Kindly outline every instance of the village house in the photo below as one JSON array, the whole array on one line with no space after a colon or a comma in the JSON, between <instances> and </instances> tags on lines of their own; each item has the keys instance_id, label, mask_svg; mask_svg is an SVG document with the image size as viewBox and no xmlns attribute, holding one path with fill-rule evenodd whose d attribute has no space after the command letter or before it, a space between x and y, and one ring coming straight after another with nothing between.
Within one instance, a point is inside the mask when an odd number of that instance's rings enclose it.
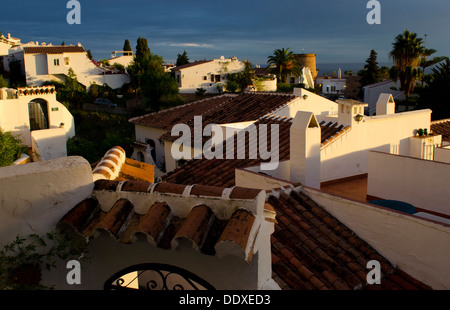
<instances>
[{"instance_id":1,"label":"village house","mask_svg":"<svg viewBox=\"0 0 450 310\"><path fill-rule=\"evenodd\" d=\"M134 60L134 56L132 51L115 51L111 53L110 59L107 59L111 66L112 65L117 64L121 65L126 69Z\"/></svg>"},{"instance_id":2,"label":"village house","mask_svg":"<svg viewBox=\"0 0 450 310\"><path fill-rule=\"evenodd\" d=\"M400 81L395 82L390 80L387 80L367 85L362 87L364 95L364 102L368 104L367 110L366 114L371 116L376 114L376 105L380 94L384 93L391 94L394 100L401 100L405 99L404 93L400 89Z\"/></svg>"},{"instance_id":3,"label":"village house","mask_svg":"<svg viewBox=\"0 0 450 310\"><path fill-rule=\"evenodd\" d=\"M241 72L244 68L244 63L235 57L229 58L222 56L218 59L195 61L191 63L171 68L178 83L180 93L195 93L198 88L203 88L208 93L216 94L223 91L223 86L227 83L226 74Z\"/></svg>"},{"instance_id":4,"label":"village house","mask_svg":"<svg viewBox=\"0 0 450 310\"><path fill-rule=\"evenodd\" d=\"M160 170L168 172L174 169L190 158L179 160L174 159L171 151L173 143L177 143L178 136L171 136L171 129L177 124L189 124L192 133L194 129L194 116L202 116L202 126L209 124L216 124L225 129L241 130L254 123L263 116L269 114L279 116L294 117L297 111L311 111L317 114L332 114L337 113L337 105L333 102L323 98L315 101L308 100L308 93L301 93L305 90L298 89L292 94L269 93L263 92L251 92L238 95L234 94L226 94L190 103L180 106L134 118L129 121L135 125L136 141L132 158L148 163L156 165ZM194 152L194 144L192 144L192 155Z\"/></svg>"},{"instance_id":5,"label":"village house","mask_svg":"<svg viewBox=\"0 0 450 310\"><path fill-rule=\"evenodd\" d=\"M20 64L22 73L25 77L27 85L32 86L40 86L42 83L53 80L63 82L70 69L72 69L79 82L88 89L91 84L103 85L106 84L114 89L118 88L129 81L128 75L122 72L118 72L100 67L88 58L86 51L80 43L76 45L56 45L34 42L30 43L15 45L8 50L8 55L3 57L4 71L9 72L9 63L17 60ZM127 60L131 56L126 56Z\"/></svg>"},{"instance_id":6,"label":"village house","mask_svg":"<svg viewBox=\"0 0 450 310\"><path fill-rule=\"evenodd\" d=\"M31 148L33 154L34 160L46 160L67 155L66 144L67 140L75 135L75 125L73 117L66 107L56 100L56 91L54 86L44 86L40 87L20 87L16 89L0 88L0 128L4 131L9 131L14 135L18 135L23 144Z\"/></svg>"}]
</instances>

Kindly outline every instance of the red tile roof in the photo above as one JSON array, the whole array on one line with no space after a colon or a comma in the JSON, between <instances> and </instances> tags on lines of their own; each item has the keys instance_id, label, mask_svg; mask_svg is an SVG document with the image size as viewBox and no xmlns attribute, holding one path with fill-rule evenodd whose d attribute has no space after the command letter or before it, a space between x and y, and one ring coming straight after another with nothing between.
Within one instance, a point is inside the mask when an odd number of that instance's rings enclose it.
<instances>
[{"instance_id":1,"label":"red tile roof","mask_svg":"<svg viewBox=\"0 0 450 310\"><path fill-rule=\"evenodd\" d=\"M433 133L442 135L442 140L450 142L450 119L443 119L445 120L440 120L432 121L431 124L430 128Z\"/></svg>"},{"instance_id":2,"label":"red tile roof","mask_svg":"<svg viewBox=\"0 0 450 310\"><path fill-rule=\"evenodd\" d=\"M229 194L228 199L221 207L230 208L230 200L255 200L262 191L237 187L231 190L197 185L190 188L186 186L167 183L160 183L154 184L145 182L131 181L122 182L105 180L97 180L95 184L93 195L79 203L64 216L58 223L59 228L70 227L83 236L90 238L95 237L97 231L102 230L107 232L116 240L125 243L133 243L141 240L145 240L155 246L165 249L174 249L182 239L184 244L189 243L193 248L206 255L226 254L231 244L233 249L231 254L237 255L250 262L252 258L252 247L257 235L250 232L259 229L260 222L255 223L255 214L250 210L243 207L220 212L221 216L229 212L230 216L223 218L215 215L212 208L207 205L208 199L216 200L219 193L221 197ZM141 195L158 196L145 212L138 211L130 200L120 197L110 206L100 206L99 202L95 195L100 192L108 192L115 197L121 192L135 192ZM181 215L173 210L171 205L164 200L164 196L170 196L172 202L176 196L181 200L187 197L203 197L204 204L186 205L187 216ZM185 193L190 189L191 193Z\"/></svg>"},{"instance_id":3,"label":"red tile roof","mask_svg":"<svg viewBox=\"0 0 450 310\"><path fill-rule=\"evenodd\" d=\"M223 147L225 155L227 143L233 142L234 146L234 159L225 159L195 159L188 162L182 166L167 174L162 177L163 181L180 184L199 184L230 187L235 185L235 169L259 165L263 161L259 156L255 159L250 159L248 155L249 144L248 137L246 141L246 159L237 159L237 149L235 141L236 136L225 142ZM268 149L270 150L271 125L279 125L279 161L289 160L290 156L290 129L293 119L289 118L272 116L266 116L259 119L254 125L267 124ZM322 143L328 142L333 136L343 131L344 127L336 123L328 122L321 122ZM251 146L255 146L252 142Z\"/></svg>"},{"instance_id":4,"label":"red tile roof","mask_svg":"<svg viewBox=\"0 0 450 310\"><path fill-rule=\"evenodd\" d=\"M191 63L183 65L178 66L173 68L172 70L180 70L188 68L202 64L212 62L212 60L203 60L199 61L195 61Z\"/></svg>"},{"instance_id":5,"label":"red tile roof","mask_svg":"<svg viewBox=\"0 0 450 310\"><path fill-rule=\"evenodd\" d=\"M44 46L28 47L24 47L24 53L27 54L53 54L72 53L85 53L85 49L81 46L75 46L69 45L67 46Z\"/></svg>"},{"instance_id":6,"label":"red tile roof","mask_svg":"<svg viewBox=\"0 0 450 310\"><path fill-rule=\"evenodd\" d=\"M97 180L95 184L93 195L79 203L59 221L58 226L62 230L69 228L88 238L94 238L98 231L106 231L116 240L123 243L147 242L157 247L169 250L177 248L180 244L187 245L205 255L237 255L250 262L253 256L253 249L260 223L252 211L240 205L229 210L229 216L216 215L218 208L229 208L231 200L256 201L264 191L237 187L231 189L198 185L192 187L167 183L152 184L146 182ZM276 212L275 230L271 237L272 277L282 289L306 289L310 290L323 289L346 290L352 289L375 290L383 290L400 289L405 290L430 289L430 287L415 279L391 264L368 244L302 192L300 187L292 187L287 191L283 189L267 191L265 210L271 210ZM368 271L366 263L371 260L377 260L381 265L382 277L380 285L367 285L366 278ZM133 205L130 194L155 196L153 202L144 210L141 205ZM177 198L181 200L188 198L189 203L183 204L184 216L171 205ZM99 200L109 193L114 199L111 205L100 205ZM217 197L224 199L225 195L229 200L220 206L217 205ZM208 199L216 200L214 209L208 205ZM195 197L202 197L204 203L194 203Z\"/></svg>"},{"instance_id":7,"label":"red tile roof","mask_svg":"<svg viewBox=\"0 0 450 310\"><path fill-rule=\"evenodd\" d=\"M269 192L268 201L277 213L275 231L272 235L272 257L273 279L284 289L304 290L329 289L337 290L360 289L368 290L377 289L400 289L404 290L415 289L430 289L430 287L408 275L391 264L368 244L347 227L318 205L300 190L291 190L290 194L281 191L278 198ZM367 285L366 276L369 271L366 267L369 260L376 260L380 263L382 275L381 284Z\"/></svg>"},{"instance_id":8,"label":"red tile roof","mask_svg":"<svg viewBox=\"0 0 450 310\"><path fill-rule=\"evenodd\" d=\"M210 124L226 124L242 122L255 121L264 116L270 114L276 110L288 104L297 97L290 94L266 93L244 93L233 98L225 103L226 104L219 105L202 114L202 126L204 127ZM178 136L171 136L170 132L162 136L161 139L167 141L174 141L178 139ZM192 131L194 127L194 118L185 123L190 126Z\"/></svg>"},{"instance_id":9,"label":"red tile roof","mask_svg":"<svg viewBox=\"0 0 450 310\"><path fill-rule=\"evenodd\" d=\"M232 100L236 96L232 95L219 95L221 96L216 96L206 99L197 101L161 111L148 114L130 119L129 122L145 126L163 129L170 131L175 124L183 124L193 120L194 116L198 115L202 115L207 112Z\"/></svg>"}]
</instances>

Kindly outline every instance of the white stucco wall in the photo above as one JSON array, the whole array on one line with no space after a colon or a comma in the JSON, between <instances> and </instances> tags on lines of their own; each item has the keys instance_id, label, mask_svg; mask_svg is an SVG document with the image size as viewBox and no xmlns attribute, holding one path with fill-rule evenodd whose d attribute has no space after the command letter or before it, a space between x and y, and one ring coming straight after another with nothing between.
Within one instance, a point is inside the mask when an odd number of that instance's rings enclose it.
<instances>
[{"instance_id":1,"label":"white stucco wall","mask_svg":"<svg viewBox=\"0 0 450 310\"><path fill-rule=\"evenodd\" d=\"M24 65L26 73L27 84L30 85L38 86L47 81L58 80L62 81L63 75L67 75L70 68L72 68L77 77L78 81L88 89L91 84L95 83L99 85L107 84L114 89L121 87L125 83L129 82L129 76L126 74L113 74L101 75L106 70L99 68L88 58L86 53L73 53L51 54L24 54L22 50L21 54L24 59ZM59 60L59 65L55 65L55 60Z\"/></svg>"},{"instance_id":2,"label":"white stucco wall","mask_svg":"<svg viewBox=\"0 0 450 310\"><path fill-rule=\"evenodd\" d=\"M281 179L254 172L247 169L235 169L235 185L237 186L249 188L262 189L266 190L276 188L283 186L288 186L292 184L286 180L288 179Z\"/></svg>"},{"instance_id":3,"label":"white stucco wall","mask_svg":"<svg viewBox=\"0 0 450 310\"><path fill-rule=\"evenodd\" d=\"M439 162L450 163L450 147L443 147L439 148L436 148L435 150L434 157L435 155L434 160Z\"/></svg>"},{"instance_id":4,"label":"white stucco wall","mask_svg":"<svg viewBox=\"0 0 450 310\"><path fill-rule=\"evenodd\" d=\"M197 88L203 88L207 90L207 93L218 93L217 87L218 83L222 85L226 84L226 74L240 72L245 68L244 63L236 59L226 58L221 59L215 59L211 61L179 70L175 70L175 79L180 79L179 88L179 93L195 93ZM211 82L211 75L220 75L220 82ZM206 77L206 80L203 78Z\"/></svg>"},{"instance_id":5,"label":"white stucco wall","mask_svg":"<svg viewBox=\"0 0 450 310\"><path fill-rule=\"evenodd\" d=\"M0 168L0 244L11 241L19 234L26 236L31 233L44 234L55 229L57 223L62 217L66 213L78 203L90 195L93 188L91 166L83 157L65 157L56 159Z\"/></svg>"},{"instance_id":6,"label":"white stucco wall","mask_svg":"<svg viewBox=\"0 0 450 310\"><path fill-rule=\"evenodd\" d=\"M291 117L295 117L296 112L300 111L304 111L311 112L316 116L325 115L337 115L338 111L338 104L335 102L313 93L305 89L301 88L294 88L293 94L299 97L300 101L295 101L294 105L293 113L291 113ZM302 96L307 95L306 99Z\"/></svg>"},{"instance_id":7,"label":"white stucco wall","mask_svg":"<svg viewBox=\"0 0 450 310\"><path fill-rule=\"evenodd\" d=\"M375 150L383 152L389 152L394 151L401 155L409 155L409 138L414 135L417 128L429 128L431 117L431 110L427 109L380 116L366 117L359 123L355 122L350 131L345 134L336 141L329 145L321 151L321 182L367 173L368 169L368 154L369 150Z\"/></svg>"},{"instance_id":8,"label":"white stucco wall","mask_svg":"<svg viewBox=\"0 0 450 310\"><path fill-rule=\"evenodd\" d=\"M32 146L30 131L29 109L28 106L29 102L35 99L43 99L48 102L49 128L59 128L62 122L63 123L66 137L67 140L75 135L75 123L73 117L66 107L56 100L56 94L41 94L37 95L20 96L16 99L12 99L0 100L0 128L5 131L10 131L15 135L19 135L25 145Z\"/></svg>"},{"instance_id":9,"label":"white stucco wall","mask_svg":"<svg viewBox=\"0 0 450 310\"><path fill-rule=\"evenodd\" d=\"M67 156L67 149L66 142L67 140L65 130L64 128L52 128L54 129L36 130L31 132L32 148L34 153L36 153L32 155L38 156L38 160L47 160Z\"/></svg>"},{"instance_id":10,"label":"white stucco wall","mask_svg":"<svg viewBox=\"0 0 450 310\"><path fill-rule=\"evenodd\" d=\"M331 194L304 187L303 189L311 198L373 247L393 264L417 279L429 285L434 289L450 289L450 244L450 226L431 222L420 218L389 210L384 208L342 198Z\"/></svg>"},{"instance_id":11,"label":"white stucco wall","mask_svg":"<svg viewBox=\"0 0 450 310\"><path fill-rule=\"evenodd\" d=\"M450 191L446 190L450 181L450 164L420 159L377 152L369 152L368 188L366 194L385 199L400 200L411 204L417 207L450 215Z\"/></svg>"}]
</instances>

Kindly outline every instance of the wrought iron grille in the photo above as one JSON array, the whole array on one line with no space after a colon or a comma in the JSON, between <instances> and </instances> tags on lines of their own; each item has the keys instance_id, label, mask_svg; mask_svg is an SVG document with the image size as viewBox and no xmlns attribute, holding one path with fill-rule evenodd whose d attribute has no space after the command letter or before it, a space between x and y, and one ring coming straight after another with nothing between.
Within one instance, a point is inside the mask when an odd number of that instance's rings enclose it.
<instances>
[{"instance_id":1,"label":"wrought iron grille","mask_svg":"<svg viewBox=\"0 0 450 310\"><path fill-rule=\"evenodd\" d=\"M149 290L214 290L215 288L205 280L192 273L182 268L170 265L154 263L148 263L146 264L141 264L129 267L116 273L105 282L104 287L105 290L128 290L132 289Z\"/></svg>"}]
</instances>

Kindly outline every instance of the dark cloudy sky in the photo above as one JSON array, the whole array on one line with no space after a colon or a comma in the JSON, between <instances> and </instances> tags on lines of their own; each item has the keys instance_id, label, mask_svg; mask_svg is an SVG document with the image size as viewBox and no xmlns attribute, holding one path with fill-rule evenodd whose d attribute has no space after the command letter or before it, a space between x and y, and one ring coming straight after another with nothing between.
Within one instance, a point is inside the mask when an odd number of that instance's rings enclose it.
<instances>
[{"instance_id":1,"label":"dark cloudy sky","mask_svg":"<svg viewBox=\"0 0 450 310\"><path fill-rule=\"evenodd\" d=\"M166 62L174 62L177 54L186 50L190 60L219 58L222 54L227 57L236 56L240 59L248 59L255 64L264 64L276 48L289 48L296 53L317 53L317 63L364 63L372 48L377 52L379 62L388 62L388 54L395 36L405 29L415 32L422 38L427 33L427 47L437 49L435 56L450 56L450 1L442 0L379 0L381 7L381 25L369 25L366 21L366 16L369 11L366 7L368 0L229 0L225 1L207 0L170 0L160 1L138 0L81 0L81 25L68 25L65 18L69 11L66 0L15 0L9 11L3 10L0 20L0 30L3 34L10 33L24 42L35 41L58 44L64 40L67 45L81 42L86 49L90 49L96 59L108 58L111 51L121 50L125 39L129 39L134 50L138 36L147 38L152 52L163 56Z\"/></svg>"}]
</instances>

